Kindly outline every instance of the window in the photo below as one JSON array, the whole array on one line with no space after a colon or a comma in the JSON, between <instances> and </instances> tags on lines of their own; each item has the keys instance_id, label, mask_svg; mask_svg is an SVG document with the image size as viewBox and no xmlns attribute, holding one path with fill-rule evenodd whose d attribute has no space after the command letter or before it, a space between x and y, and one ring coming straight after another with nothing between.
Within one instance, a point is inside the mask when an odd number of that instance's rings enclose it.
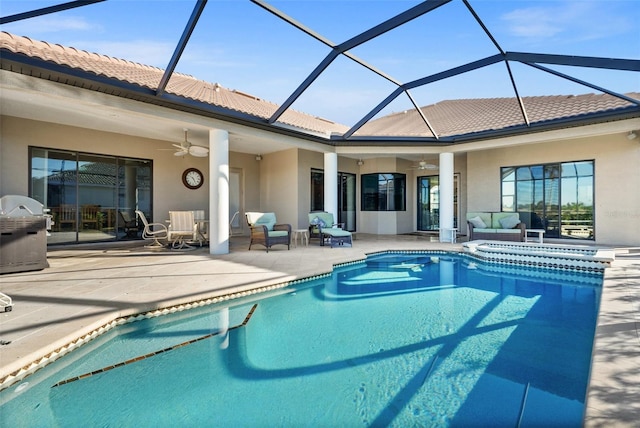
<instances>
[{"instance_id":1,"label":"window","mask_svg":"<svg viewBox=\"0 0 640 428\"><path fill-rule=\"evenodd\" d=\"M502 211L518 211L527 228L545 229L548 237L584 239L594 239L594 161L579 161L574 162L501 168L502 183L501 187Z\"/></svg>"},{"instance_id":2,"label":"window","mask_svg":"<svg viewBox=\"0 0 640 428\"><path fill-rule=\"evenodd\" d=\"M135 230L126 224L128 219L136 219L135 209L142 210L151 220L152 161L41 148L30 147L30 195L51 210L54 223L48 242L53 243L123 239L135 237Z\"/></svg>"},{"instance_id":3,"label":"window","mask_svg":"<svg viewBox=\"0 0 640 428\"><path fill-rule=\"evenodd\" d=\"M361 176L361 195L362 193L361 207L362 211L402 211L406 210L406 175L395 173L378 173L376 174L366 174Z\"/></svg>"},{"instance_id":4,"label":"window","mask_svg":"<svg viewBox=\"0 0 640 428\"><path fill-rule=\"evenodd\" d=\"M311 190L310 211L324 211L324 172L321 170L311 169Z\"/></svg>"}]
</instances>

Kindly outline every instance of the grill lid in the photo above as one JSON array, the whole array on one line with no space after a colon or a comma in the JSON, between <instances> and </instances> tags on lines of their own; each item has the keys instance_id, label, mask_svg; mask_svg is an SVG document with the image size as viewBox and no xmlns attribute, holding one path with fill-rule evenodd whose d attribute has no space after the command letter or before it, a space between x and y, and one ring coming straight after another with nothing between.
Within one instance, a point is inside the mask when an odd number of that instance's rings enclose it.
<instances>
[{"instance_id":1,"label":"grill lid","mask_svg":"<svg viewBox=\"0 0 640 428\"><path fill-rule=\"evenodd\" d=\"M26 196L20 195L6 195L1 197L0 198L0 216L5 217L22 217L43 216L44 214L43 205L36 200Z\"/></svg>"}]
</instances>

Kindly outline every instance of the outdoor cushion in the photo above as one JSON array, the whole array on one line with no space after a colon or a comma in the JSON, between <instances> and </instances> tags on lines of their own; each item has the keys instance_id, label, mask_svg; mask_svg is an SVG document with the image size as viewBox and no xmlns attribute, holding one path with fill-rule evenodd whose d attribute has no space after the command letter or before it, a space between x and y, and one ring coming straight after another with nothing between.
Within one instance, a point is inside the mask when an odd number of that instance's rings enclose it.
<instances>
[{"instance_id":1,"label":"outdoor cushion","mask_svg":"<svg viewBox=\"0 0 640 428\"><path fill-rule=\"evenodd\" d=\"M478 216L471 218L468 220L474 227L475 228L483 229L487 227L487 226L483 220Z\"/></svg>"},{"instance_id":2,"label":"outdoor cushion","mask_svg":"<svg viewBox=\"0 0 640 428\"><path fill-rule=\"evenodd\" d=\"M327 227L327 225L324 220L320 219L317 215L311 222L312 225L316 225L321 227L323 228Z\"/></svg>"},{"instance_id":3,"label":"outdoor cushion","mask_svg":"<svg viewBox=\"0 0 640 428\"><path fill-rule=\"evenodd\" d=\"M519 221L519 217L517 213L511 212L495 212L491 213L492 220L489 227L489 222L487 227L495 228L497 229L504 228L502 224L501 225L501 220L510 217L517 216L517 217Z\"/></svg>"},{"instance_id":4,"label":"outdoor cushion","mask_svg":"<svg viewBox=\"0 0 640 428\"><path fill-rule=\"evenodd\" d=\"M318 225L324 229L326 227L332 227L334 223L334 218L332 213L320 212L313 213L309 213L309 221L311 225Z\"/></svg>"},{"instance_id":5,"label":"outdoor cushion","mask_svg":"<svg viewBox=\"0 0 640 428\"><path fill-rule=\"evenodd\" d=\"M475 228L475 225L474 228L474 233L497 233L498 229L488 228Z\"/></svg>"},{"instance_id":6,"label":"outdoor cushion","mask_svg":"<svg viewBox=\"0 0 640 428\"><path fill-rule=\"evenodd\" d=\"M285 230L272 230L267 232L269 237L278 237L287 236L289 232Z\"/></svg>"},{"instance_id":7,"label":"outdoor cushion","mask_svg":"<svg viewBox=\"0 0 640 428\"><path fill-rule=\"evenodd\" d=\"M334 237L341 237L350 236L351 232L343 230L344 229L338 228L327 228L322 230L323 234L328 235Z\"/></svg>"},{"instance_id":8,"label":"outdoor cushion","mask_svg":"<svg viewBox=\"0 0 640 428\"><path fill-rule=\"evenodd\" d=\"M512 229L520 223L520 219L517 215L513 215L499 220L499 222L504 229Z\"/></svg>"},{"instance_id":9,"label":"outdoor cushion","mask_svg":"<svg viewBox=\"0 0 640 428\"><path fill-rule=\"evenodd\" d=\"M485 226L485 227L490 228L492 227L492 217L491 212L469 212L466 217L468 221L469 220L473 218L478 217L484 222Z\"/></svg>"},{"instance_id":10,"label":"outdoor cushion","mask_svg":"<svg viewBox=\"0 0 640 428\"><path fill-rule=\"evenodd\" d=\"M267 230L271 231L276 223L276 218L275 213L271 212L267 213L251 212L246 213L250 223L254 225L263 225L267 227Z\"/></svg>"}]
</instances>

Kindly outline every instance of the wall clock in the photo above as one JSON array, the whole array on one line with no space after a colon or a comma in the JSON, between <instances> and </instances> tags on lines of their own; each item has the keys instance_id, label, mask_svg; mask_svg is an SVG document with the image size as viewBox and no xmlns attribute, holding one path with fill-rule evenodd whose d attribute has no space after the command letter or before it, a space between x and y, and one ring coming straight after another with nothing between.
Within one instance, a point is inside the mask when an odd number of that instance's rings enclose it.
<instances>
[{"instance_id":1,"label":"wall clock","mask_svg":"<svg viewBox=\"0 0 640 428\"><path fill-rule=\"evenodd\" d=\"M185 186L190 189L197 189L201 187L204 181L204 178L202 172L195 168L188 168L183 172L182 177L182 181Z\"/></svg>"}]
</instances>

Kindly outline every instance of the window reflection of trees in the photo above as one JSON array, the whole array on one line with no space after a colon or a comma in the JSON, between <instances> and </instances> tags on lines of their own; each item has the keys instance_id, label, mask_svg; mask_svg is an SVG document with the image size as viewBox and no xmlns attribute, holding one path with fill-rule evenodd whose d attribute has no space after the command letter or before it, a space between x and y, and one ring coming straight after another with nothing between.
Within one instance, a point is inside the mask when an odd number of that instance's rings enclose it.
<instances>
[{"instance_id":1,"label":"window reflection of trees","mask_svg":"<svg viewBox=\"0 0 640 428\"><path fill-rule=\"evenodd\" d=\"M580 161L552 164L501 168L502 186L502 211L516 211L520 213L528 228L545 229L548 237L555 237L585 239L594 239L594 188L593 161Z\"/></svg>"}]
</instances>

